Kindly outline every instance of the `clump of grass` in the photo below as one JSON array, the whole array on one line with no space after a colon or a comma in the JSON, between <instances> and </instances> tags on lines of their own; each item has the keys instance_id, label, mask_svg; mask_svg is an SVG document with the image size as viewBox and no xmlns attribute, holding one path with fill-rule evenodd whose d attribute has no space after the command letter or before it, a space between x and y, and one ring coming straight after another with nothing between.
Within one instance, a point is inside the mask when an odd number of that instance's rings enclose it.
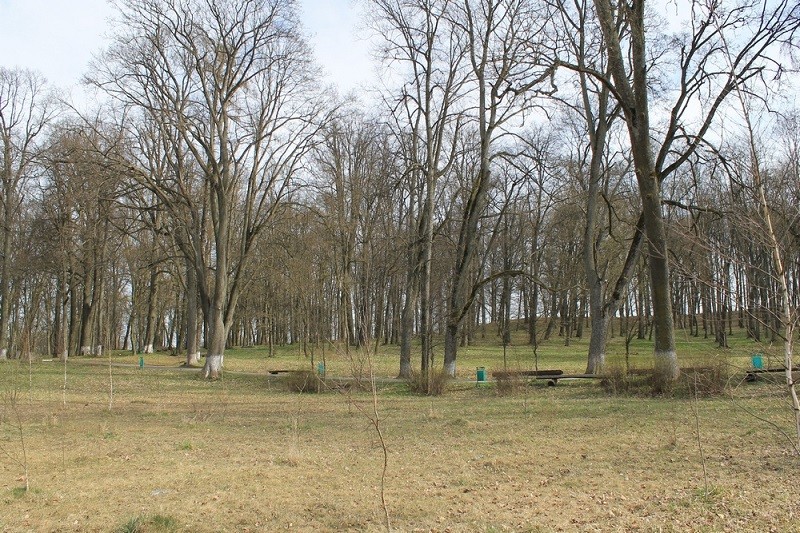
<instances>
[{"instance_id":1,"label":"clump of grass","mask_svg":"<svg viewBox=\"0 0 800 533\"><path fill-rule=\"evenodd\" d=\"M131 518L115 530L118 533L171 533L178 530L178 525L177 520L172 517L157 514L150 517L138 516Z\"/></svg>"},{"instance_id":2,"label":"clump of grass","mask_svg":"<svg viewBox=\"0 0 800 533\"><path fill-rule=\"evenodd\" d=\"M409 388L412 393L418 394L422 394L430 396L440 396L445 393L447 389L447 385L451 378L444 369L431 369L427 378L420 373L414 372L409 380Z\"/></svg>"},{"instance_id":3,"label":"clump of grass","mask_svg":"<svg viewBox=\"0 0 800 533\"><path fill-rule=\"evenodd\" d=\"M137 516L130 519L122 525L116 529L116 533L144 533L144 528L143 521L141 517Z\"/></svg>"},{"instance_id":4,"label":"clump of grass","mask_svg":"<svg viewBox=\"0 0 800 533\"><path fill-rule=\"evenodd\" d=\"M176 519L170 516L158 515L158 514L152 516L149 521L149 525L157 532L165 532L163 533L177 531L178 527L178 523Z\"/></svg>"},{"instance_id":5,"label":"clump of grass","mask_svg":"<svg viewBox=\"0 0 800 533\"><path fill-rule=\"evenodd\" d=\"M318 393L324 390L324 382L315 372L309 371L298 371L294 372L290 372L287 377L286 380L288 390L292 392L309 393Z\"/></svg>"},{"instance_id":6,"label":"clump of grass","mask_svg":"<svg viewBox=\"0 0 800 533\"><path fill-rule=\"evenodd\" d=\"M693 491L693 496L696 501L705 506L714 506L721 500L723 495L719 487L712 486L708 487L698 488Z\"/></svg>"}]
</instances>

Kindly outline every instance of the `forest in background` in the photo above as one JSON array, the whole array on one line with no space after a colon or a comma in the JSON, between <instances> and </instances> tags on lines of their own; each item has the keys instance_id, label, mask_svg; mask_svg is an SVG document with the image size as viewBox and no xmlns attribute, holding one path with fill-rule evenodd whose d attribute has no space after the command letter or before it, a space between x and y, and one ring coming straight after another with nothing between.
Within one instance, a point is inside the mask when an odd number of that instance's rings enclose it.
<instances>
[{"instance_id":1,"label":"forest in background","mask_svg":"<svg viewBox=\"0 0 800 533\"><path fill-rule=\"evenodd\" d=\"M445 370L454 373L457 350L485 331L508 343L511 328L526 327L531 344L556 335L569 339L591 334L587 371L602 369L609 328L654 337L655 353L676 366L674 326L725 345L732 328L744 328L754 339L781 342L796 320L800 289L800 135L792 86L798 7L790 2L679 2L660 13L640 2L516 0L369 0L370 26L381 40L378 52L387 71L381 86L345 97L317 83L318 73L291 2L276 0L134 0L121 7L112 46L98 54L85 82L98 95L92 112L76 112L35 72L0 67L0 349L3 357L88 355L110 350L174 350L196 365L205 351L205 376L219 375L225 346L340 343L348 347L380 342L400 345L399 375L432 368L434 351L443 345Z\"/></svg>"}]
</instances>

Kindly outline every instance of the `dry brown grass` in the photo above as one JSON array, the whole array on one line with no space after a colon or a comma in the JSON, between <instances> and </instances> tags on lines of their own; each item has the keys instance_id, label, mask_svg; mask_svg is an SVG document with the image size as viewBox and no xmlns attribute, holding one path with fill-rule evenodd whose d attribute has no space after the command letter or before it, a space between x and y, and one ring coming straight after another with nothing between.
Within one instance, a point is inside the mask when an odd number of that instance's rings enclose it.
<instances>
[{"instance_id":1,"label":"dry brown grass","mask_svg":"<svg viewBox=\"0 0 800 533\"><path fill-rule=\"evenodd\" d=\"M781 390L761 383L735 390L736 404L724 397L699 400L609 396L595 383L568 383L557 387L533 386L525 396L498 397L490 386L453 384L445 396L433 398L407 394L400 384L379 391L379 408L389 452L387 498L393 526L399 531L797 531L795 478L799 459L789 454L786 440L772 427L743 412L745 408L787 430L792 424ZM56 363L35 363L29 391L27 370L11 362L0 365L0 389L19 389L32 490L25 494L18 464L0 458L0 531L116 531L137 518L162 517L178 531L272 531L286 528L303 531L381 530L383 522L379 488L383 452L368 419L351 402L370 410L369 393L296 394L262 377L226 374L219 382L201 382L195 373L114 368L114 404L109 411L107 367L69 365L65 407L61 387L63 377ZM17 435L5 422L0 425L0 446L14 454ZM703 478L696 426L708 476Z\"/></svg>"}]
</instances>

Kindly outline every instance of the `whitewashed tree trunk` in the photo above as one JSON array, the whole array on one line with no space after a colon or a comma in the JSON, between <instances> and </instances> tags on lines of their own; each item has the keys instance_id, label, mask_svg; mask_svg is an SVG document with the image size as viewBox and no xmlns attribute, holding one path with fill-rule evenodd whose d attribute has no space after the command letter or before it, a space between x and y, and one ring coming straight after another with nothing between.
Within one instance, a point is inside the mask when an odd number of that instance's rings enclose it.
<instances>
[{"instance_id":1,"label":"whitewashed tree trunk","mask_svg":"<svg viewBox=\"0 0 800 533\"><path fill-rule=\"evenodd\" d=\"M207 379L216 379L220 377L223 369L223 360L227 334L227 330L224 323L222 309L212 309L211 323L209 329L209 339L204 367L202 373L203 377Z\"/></svg>"},{"instance_id":2,"label":"whitewashed tree trunk","mask_svg":"<svg viewBox=\"0 0 800 533\"><path fill-rule=\"evenodd\" d=\"M218 379L222 374L224 354L220 353L212 354L207 354L203 374L204 378L209 379Z\"/></svg>"}]
</instances>

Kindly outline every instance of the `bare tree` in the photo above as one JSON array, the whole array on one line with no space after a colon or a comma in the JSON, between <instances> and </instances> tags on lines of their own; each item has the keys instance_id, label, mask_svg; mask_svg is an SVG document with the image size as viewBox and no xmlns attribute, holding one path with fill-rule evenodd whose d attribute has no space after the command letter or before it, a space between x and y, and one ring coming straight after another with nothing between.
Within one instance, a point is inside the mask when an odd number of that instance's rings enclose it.
<instances>
[{"instance_id":1,"label":"bare tree","mask_svg":"<svg viewBox=\"0 0 800 533\"><path fill-rule=\"evenodd\" d=\"M389 102L400 145L403 149L409 188L408 223L410 231L409 261L401 323L401 346L400 377L411 377L411 341L416 310L419 299L422 346L421 371L426 376L431 365L431 270L434 236L434 210L438 182L449 170L455 158L456 142L462 123L462 110L459 101L463 94L465 75L463 68L466 45L463 34L453 32L448 17L457 4L457 0L372 0L376 21L376 28L386 39L383 56L399 67L403 77L398 95Z\"/></svg>"},{"instance_id":2,"label":"bare tree","mask_svg":"<svg viewBox=\"0 0 800 533\"><path fill-rule=\"evenodd\" d=\"M656 43L662 34L648 30L651 25L644 1L618 2L594 0L597 21L604 38L608 74L588 67L565 63L569 68L590 73L607 86L619 104L627 127L642 206L642 216L648 249L648 260L653 307L655 371L659 382L668 382L677 378L679 370L675 344L665 223L662 214L662 182L688 160L704 142L720 108L734 89L748 80L760 76L773 61L770 51L793 34L798 24L797 5L787 0L723 6L720 2L690 1L690 15L684 26L689 30L673 37L666 48ZM670 92L669 115L662 129L651 126L651 114L655 108L652 92L657 84L653 63L660 57L665 59L659 67L661 72L672 72L678 83ZM726 65L722 43L722 31L736 31L740 37L731 50L732 61ZM654 137L661 142L654 145Z\"/></svg>"},{"instance_id":3,"label":"bare tree","mask_svg":"<svg viewBox=\"0 0 800 533\"><path fill-rule=\"evenodd\" d=\"M43 161L46 172L42 181L42 200L45 204L48 231L52 233L53 257L57 259L62 296L61 307L70 301L69 318L65 307L55 324L59 332L59 356L65 359L70 353L93 354L98 351L97 347L110 342L106 311L115 297L107 293L107 278L123 239L118 236L126 231L118 203L121 175L106 162L114 159L113 146L104 142L104 136L94 129L85 129L70 123L63 123L53 130ZM67 319L70 323L69 333L64 328Z\"/></svg>"},{"instance_id":4,"label":"bare tree","mask_svg":"<svg viewBox=\"0 0 800 533\"><path fill-rule=\"evenodd\" d=\"M16 222L19 218L26 185L34 175L36 157L42 138L57 109L46 87L44 79L29 70L0 68L0 216L2 247L0 254L0 360L7 357L7 342L9 331L9 316L11 308L11 270L14 259L14 239Z\"/></svg>"},{"instance_id":5,"label":"bare tree","mask_svg":"<svg viewBox=\"0 0 800 533\"><path fill-rule=\"evenodd\" d=\"M497 145L498 139L509 133L508 128L516 118L521 121L523 114L530 111L536 98L555 91L555 86L545 82L551 81L556 66L541 53L540 40L546 37L544 26L546 20L534 2L527 0L463 0L453 18L453 31L465 34L468 42L468 61L470 68L470 83L475 104L472 110L477 130L479 160L461 216L445 332L444 369L450 375L455 376L458 330L474 299L473 284L469 274L476 256L478 240L476 234L480 219L486 207L491 178L492 161L506 153Z\"/></svg>"},{"instance_id":6,"label":"bare tree","mask_svg":"<svg viewBox=\"0 0 800 533\"><path fill-rule=\"evenodd\" d=\"M563 36L562 60L568 57L578 70L573 84L575 91L559 97L558 101L582 120L580 125L575 124L577 146L572 157L574 170L585 184L585 220L582 256L582 262L588 290L591 332L586 373L599 373L605 363L606 346L610 321L616 312L641 251L642 235L640 230L634 231L627 256L622 262L615 260L621 252L608 244L621 237L614 234L629 231L614 226L614 221L620 218L618 207L613 205L615 193L625 173L628 161L610 148L613 141L613 127L621 112L618 104L612 99L609 86L587 74L587 70L601 71L606 78L610 76L604 52L602 35L592 15L591 3L584 0L561 3L558 11L559 31Z\"/></svg>"},{"instance_id":7,"label":"bare tree","mask_svg":"<svg viewBox=\"0 0 800 533\"><path fill-rule=\"evenodd\" d=\"M129 131L142 124L146 130L131 132L139 145L139 159L130 171L136 181L156 194L170 220L179 246L196 271L199 290L208 327L207 356L202 375L214 378L221 372L226 339L245 280L242 276L256 238L287 194L317 131L322 109L308 47L300 35L293 4L277 0L137 0L117 3L120 18L115 43L96 65L95 83L128 107L125 126ZM200 221L206 209L209 214L211 253L206 254ZM159 157L167 164L156 164Z\"/></svg>"},{"instance_id":8,"label":"bare tree","mask_svg":"<svg viewBox=\"0 0 800 533\"><path fill-rule=\"evenodd\" d=\"M794 353L795 329L799 318L791 300L791 287L784 257L784 249L773 219L773 210L768 199L763 167L759 151L751 106L747 96L751 92L746 83L735 86L736 95L739 101L744 120L748 143L748 168L763 221L763 229L766 234L772 256L772 265L779 289L778 294L779 299L778 312L779 322L782 327L783 352L785 369L785 378L794 417L796 442L800 446L800 403L794 378ZM721 41L726 52L729 66L733 67L734 58L722 24L717 17Z\"/></svg>"}]
</instances>

